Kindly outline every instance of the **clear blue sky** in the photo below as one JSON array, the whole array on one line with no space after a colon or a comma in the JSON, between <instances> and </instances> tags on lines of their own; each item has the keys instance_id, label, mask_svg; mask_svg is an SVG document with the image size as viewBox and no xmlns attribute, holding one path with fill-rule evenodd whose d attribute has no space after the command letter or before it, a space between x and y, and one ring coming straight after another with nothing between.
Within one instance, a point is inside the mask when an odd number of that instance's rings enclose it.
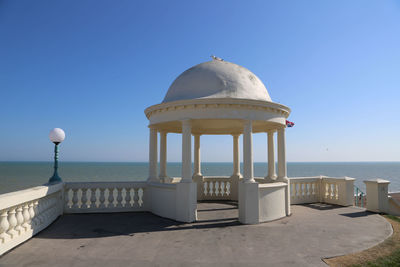
<instances>
[{"instance_id":1,"label":"clear blue sky","mask_svg":"<svg viewBox=\"0 0 400 267\"><path fill-rule=\"evenodd\" d=\"M61 159L67 161L148 161L148 122L143 112L146 107L161 102L169 86L178 75L191 66L210 60L209 56L213 54L250 69L265 83L273 100L286 105L293 109L289 120L296 122L295 127L287 130L287 161L400 161L400 1L367 0L303 1L43 1L10 1L0 1L0 160L51 160L53 147L48 138L48 132L55 127L63 128L67 136L61 147ZM202 138L202 161L232 161L232 139L228 136L207 136ZM257 133L254 137L255 161L266 161L266 135ZM169 135L169 161L180 161L181 148L179 135Z\"/></svg>"}]
</instances>

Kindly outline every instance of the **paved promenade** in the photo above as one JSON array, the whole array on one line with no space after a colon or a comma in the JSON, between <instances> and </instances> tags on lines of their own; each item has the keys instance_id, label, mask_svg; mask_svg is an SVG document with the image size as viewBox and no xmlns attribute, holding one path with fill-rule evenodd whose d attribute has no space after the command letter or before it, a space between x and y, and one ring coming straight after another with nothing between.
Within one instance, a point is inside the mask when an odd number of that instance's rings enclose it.
<instances>
[{"instance_id":1,"label":"paved promenade","mask_svg":"<svg viewBox=\"0 0 400 267\"><path fill-rule=\"evenodd\" d=\"M198 207L198 222L191 224L181 224L146 213L89 214L77 215L64 215L38 235L0 258L0 266L172 266L325 266L321 258L351 253L366 249L386 239L392 232L391 226L382 216L365 212L360 208L318 205L292 206L293 216L272 222L259 225L240 225L237 221L238 212L234 203L200 203Z\"/></svg>"}]
</instances>

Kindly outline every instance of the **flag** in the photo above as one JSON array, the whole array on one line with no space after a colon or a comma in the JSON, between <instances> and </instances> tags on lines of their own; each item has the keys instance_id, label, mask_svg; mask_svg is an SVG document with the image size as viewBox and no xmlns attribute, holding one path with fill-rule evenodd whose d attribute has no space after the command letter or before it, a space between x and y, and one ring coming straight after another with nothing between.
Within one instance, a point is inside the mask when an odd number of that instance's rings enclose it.
<instances>
[{"instance_id":1,"label":"flag","mask_svg":"<svg viewBox=\"0 0 400 267\"><path fill-rule=\"evenodd\" d=\"M294 125L294 123L287 120L286 121L286 126L289 127L293 127Z\"/></svg>"}]
</instances>

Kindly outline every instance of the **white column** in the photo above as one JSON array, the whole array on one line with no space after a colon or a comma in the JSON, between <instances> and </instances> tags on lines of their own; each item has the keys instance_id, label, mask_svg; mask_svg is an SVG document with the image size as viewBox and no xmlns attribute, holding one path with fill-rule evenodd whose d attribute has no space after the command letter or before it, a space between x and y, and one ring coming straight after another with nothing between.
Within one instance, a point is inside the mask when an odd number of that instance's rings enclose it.
<instances>
[{"instance_id":1,"label":"white column","mask_svg":"<svg viewBox=\"0 0 400 267\"><path fill-rule=\"evenodd\" d=\"M274 132L276 132L272 130L267 132L268 138L268 177L266 177L270 180L274 180L276 178L275 165L275 161L274 142Z\"/></svg>"},{"instance_id":2,"label":"white column","mask_svg":"<svg viewBox=\"0 0 400 267\"><path fill-rule=\"evenodd\" d=\"M157 174L157 130L154 128L150 128L149 148L149 174L148 181L158 181Z\"/></svg>"},{"instance_id":3,"label":"white column","mask_svg":"<svg viewBox=\"0 0 400 267\"><path fill-rule=\"evenodd\" d=\"M201 170L200 149L200 136L201 135L197 134L195 135L194 136L194 175L192 176L201 176Z\"/></svg>"},{"instance_id":4,"label":"white column","mask_svg":"<svg viewBox=\"0 0 400 267\"><path fill-rule=\"evenodd\" d=\"M159 177L162 179L166 178L167 176L166 172L167 156L167 132L165 131L161 131L160 134L160 173Z\"/></svg>"},{"instance_id":5,"label":"white column","mask_svg":"<svg viewBox=\"0 0 400 267\"><path fill-rule=\"evenodd\" d=\"M286 164L285 145L285 128L280 128L282 129L278 129L278 180L282 181L286 181L287 179L287 169Z\"/></svg>"},{"instance_id":6,"label":"white column","mask_svg":"<svg viewBox=\"0 0 400 267\"><path fill-rule=\"evenodd\" d=\"M254 183L255 181L253 175L253 165L252 144L252 120L247 120L244 125L243 142L243 167L244 171L243 172L244 182L247 183Z\"/></svg>"},{"instance_id":7,"label":"white column","mask_svg":"<svg viewBox=\"0 0 400 267\"><path fill-rule=\"evenodd\" d=\"M240 175L240 163L239 144L239 134L234 134L233 137L233 175L239 177Z\"/></svg>"},{"instance_id":8,"label":"white column","mask_svg":"<svg viewBox=\"0 0 400 267\"><path fill-rule=\"evenodd\" d=\"M186 120L182 121L182 178L181 182L192 182L191 153L191 124L190 120Z\"/></svg>"}]
</instances>

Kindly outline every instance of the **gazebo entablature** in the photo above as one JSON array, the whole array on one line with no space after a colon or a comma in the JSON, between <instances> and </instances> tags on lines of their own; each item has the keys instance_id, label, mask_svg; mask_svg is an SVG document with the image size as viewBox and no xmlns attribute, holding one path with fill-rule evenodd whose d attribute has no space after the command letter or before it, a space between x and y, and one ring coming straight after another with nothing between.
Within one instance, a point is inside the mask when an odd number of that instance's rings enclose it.
<instances>
[{"instance_id":1,"label":"gazebo entablature","mask_svg":"<svg viewBox=\"0 0 400 267\"><path fill-rule=\"evenodd\" d=\"M290 113L290 109L283 105L272 102L242 99L228 99L222 98L220 99L202 99L184 100L164 103L152 106L146 109L145 113L150 122L150 125L169 132L178 133L182 133L182 127L180 121L190 119L198 121L193 124L193 134L197 131L202 134L229 134L229 130L237 133L243 133L243 128L240 121L250 120L255 121L253 128L253 132L264 132L273 129L279 128L279 125L285 126L286 120ZM217 121L218 127L213 127L212 121ZM221 125L222 120L227 121L226 123Z\"/></svg>"}]
</instances>

